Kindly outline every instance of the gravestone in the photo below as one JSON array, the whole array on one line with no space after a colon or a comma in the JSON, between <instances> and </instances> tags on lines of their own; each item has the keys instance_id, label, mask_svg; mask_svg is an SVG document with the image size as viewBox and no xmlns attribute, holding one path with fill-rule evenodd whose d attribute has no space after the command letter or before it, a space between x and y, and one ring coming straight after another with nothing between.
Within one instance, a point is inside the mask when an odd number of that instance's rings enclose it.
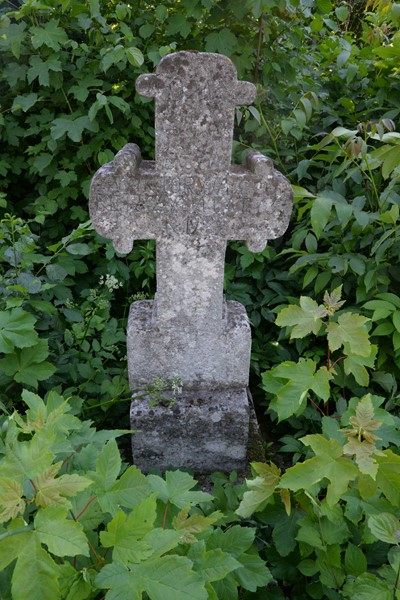
<instances>
[{"instance_id":1,"label":"gravestone","mask_svg":"<svg viewBox=\"0 0 400 600\"><path fill-rule=\"evenodd\" d=\"M161 60L154 74L140 75L135 87L142 96L155 98L156 161L142 160L138 145L128 143L110 163L100 168L93 178L90 194L90 214L96 230L102 235L113 240L114 248L120 253L130 253L134 239L156 239L156 299L133 302L130 309L127 335L129 380L133 395L131 410L131 428L139 431L133 435L133 460L140 468L190 467L200 472L240 469L245 466L249 424L248 384L251 341L250 327L244 307L237 302L226 302L223 295L224 262L227 240L244 240L249 251L262 252L267 241L284 234L289 221L292 204L291 188L285 177L275 170L271 161L257 152L249 152L243 166L231 164L232 141L235 106L251 104L256 92L254 84L237 80L236 70L232 62L222 55L184 51L168 55ZM139 392L158 379L168 380L174 377L182 377L183 390L172 406L161 404L153 407Z\"/></svg>"}]
</instances>

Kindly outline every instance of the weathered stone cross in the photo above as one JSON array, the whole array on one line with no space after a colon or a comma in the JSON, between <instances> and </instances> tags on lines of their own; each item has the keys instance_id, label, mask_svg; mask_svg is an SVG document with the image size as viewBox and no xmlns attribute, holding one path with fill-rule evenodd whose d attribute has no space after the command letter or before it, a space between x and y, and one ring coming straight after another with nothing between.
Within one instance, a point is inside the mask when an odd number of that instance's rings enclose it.
<instances>
[{"instance_id":1,"label":"weathered stone cross","mask_svg":"<svg viewBox=\"0 0 400 600\"><path fill-rule=\"evenodd\" d=\"M192 52L179 52L163 57L155 73L138 77L136 88L142 95L156 98L156 161L142 161L139 147L130 143L118 153L113 162L103 166L94 176L90 194L90 212L94 226L99 233L112 240L116 251L128 254L135 239L155 239L157 258L157 291L155 301L135 302L131 308L128 329L128 363L131 389L136 390L160 377L182 376L186 390L246 389L249 367L250 331L244 309L236 302L225 303L223 295L224 263L227 240L244 240L250 251L262 251L267 241L283 234L287 227L291 211L291 189L286 179L274 169L271 160L256 152L249 152L245 166L231 165L232 139L235 106L252 103L255 96L255 85L237 80L234 64L222 55Z\"/></svg>"}]
</instances>

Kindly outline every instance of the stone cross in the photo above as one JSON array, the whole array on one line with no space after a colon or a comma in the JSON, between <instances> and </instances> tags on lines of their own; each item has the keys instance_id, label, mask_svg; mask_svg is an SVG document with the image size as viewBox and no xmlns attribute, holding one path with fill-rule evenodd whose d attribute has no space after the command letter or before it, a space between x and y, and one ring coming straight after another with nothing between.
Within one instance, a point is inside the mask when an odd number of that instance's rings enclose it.
<instances>
[{"instance_id":1,"label":"stone cross","mask_svg":"<svg viewBox=\"0 0 400 600\"><path fill-rule=\"evenodd\" d=\"M141 75L136 82L137 91L144 96L155 98L156 161L143 161L137 144L127 144L116 156L113 162L103 166L93 177L90 194L90 212L94 226L101 235L112 239L115 249L122 253L130 253L134 239L156 239L156 300L136 302L131 307L128 328L128 370L132 390L139 390L159 378L182 377L189 404L191 394L208 396L210 400L224 390L243 395L248 379L251 336L247 318L242 306L234 302L226 303L223 296L224 262L227 240L244 240L249 250L260 253L267 241L283 234L287 227L291 212L291 191L289 183L274 167L269 159L257 152L249 152L244 166L231 165L232 141L235 107L251 103L255 97L255 85L237 80L234 64L223 55L183 51L168 55L161 60L154 74Z\"/></svg>"}]
</instances>

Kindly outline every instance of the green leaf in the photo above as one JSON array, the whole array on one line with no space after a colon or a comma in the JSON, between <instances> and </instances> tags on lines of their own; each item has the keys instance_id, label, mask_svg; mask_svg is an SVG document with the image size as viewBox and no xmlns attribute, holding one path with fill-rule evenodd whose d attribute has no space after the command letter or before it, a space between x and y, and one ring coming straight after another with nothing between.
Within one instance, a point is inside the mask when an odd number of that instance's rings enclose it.
<instances>
[{"instance_id":1,"label":"green leaf","mask_svg":"<svg viewBox=\"0 0 400 600\"><path fill-rule=\"evenodd\" d=\"M20 348L34 346L38 340L38 335L34 329L36 318L31 314L25 311L21 308L14 308L9 311L0 311L0 352L7 353L12 353L15 347Z\"/></svg>"},{"instance_id":2,"label":"green leaf","mask_svg":"<svg viewBox=\"0 0 400 600\"><path fill-rule=\"evenodd\" d=\"M38 506L45 507L51 505L56 505L63 506L70 508L71 504L66 497L74 496L79 492L85 489L92 484L92 480L77 474L66 474L56 477L61 467L62 463L60 462L53 465L34 478L35 487L37 491L35 502Z\"/></svg>"},{"instance_id":3,"label":"green leaf","mask_svg":"<svg viewBox=\"0 0 400 600\"><path fill-rule=\"evenodd\" d=\"M184 14L176 14L169 17L168 22L166 29L167 34L173 36L180 34L184 39L188 36L192 28L192 24L187 20Z\"/></svg>"},{"instance_id":4,"label":"green leaf","mask_svg":"<svg viewBox=\"0 0 400 600\"><path fill-rule=\"evenodd\" d=\"M51 128L51 136L55 141L66 134L73 142L81 142L83 131L88 130L94 132L98 131L98 123L90 121L89 116L84 116L74 118L57 118L53 120ZM69 251L70 246L66 249Z\"/></svg>"},{"instance_id":5,"label":"green leaf","mask_svg":"<svg viewBox=\"0 0 400 600\"><path fill-rule=\"evenodd\" d=\"M58 578L58 569L56 564L50 556L42 547L38 536L33 534L28 541L22 548L17 560L12 579L12 596L13 600L50 600L58 600L60 597Z\"/></svg>"},{"instance_id":6,"label":"green leaf","mask_svg":"<svg viewBox=\"0 0 400 600\"><path fill-rule=\"evenodd\" d=\"M147 479L152 489L158 497L165 503L169 502L182 509L202 502L206 502L212 500L212 495L201 491L190 491L197 483L195 479L187 473L179 471L168 471L165 476L165 480L158 476L154 475L148 475Z\"/></svg>"},{"instance_id":7,"label":"green leaf","mask_svg":"<svg viewBox=\"0 0 400 600\"><path fill-rule=\"evenodd\" d=\"M366 357L370 356L371 352L371 345L369 339L368 333L365 328L365 324L369 319L358 314L349 313L345 313L339 316L337 323L333 322L328 323L327 328L327 336L330 349L334 351L338 349L347 342L351 350L354 354Z\"/></svg>"},{"instance_id":8,"label":"green leaf","mask_svg":"<svg viewBox=\"0 0 400 600\"><path fill-rule=\"evenodd\" d=\"M380 513L382 514L373 515L368 518L368 526L372 534L380 541L390 544L400 544L400 522L392 513Z\"/></svg>"},{"instance_id":9,"label":"green leaf","mask_svg":"<svg viewBox=\"0 0 400 600\"><path fill-rule=\"evenodd\" d=\"M211 33L205 37L205 50L208 52L218 52L230 56L238 45L238 41L235 35L227 28L223 28L218 32Z\"/></svg>"},{"instance_id":10,"label":"green leaf","mask_svg":"<svg viewBox=\"0 0 400 600\"><path fill-rule=\"evenodd\" d=\"M385 450L382 456L377 456L376 460L379 465L379 467L376 481L379 487L388 500L396 507L400 507L400 456L389 450Z\"/></svg>"},{"instance_id":11,"label":"green leaf","mask_svg":"<svg viewBox=\"0 0 400 600\"><path fill-rule=\"evenodd\" d=\"M143 592L147 593L151 600L200 600L207 600L208 596L204 586L204 582L197 574L192 571L192 563L184 557L170 555L163 557L149 560L139 565L131 565L129 569L123 565L114 562L104 567L97 576L95 580L96 585L102 589L111 589L112 593L107 595L107 599L114 600L129 598L133 600L141 600Z\"/></svg>"},{"instance_id":12,"label":"green leaf","mask_svg":"<svg viewBox=\"0 0 400 600\"><path fill-rule=\"evenodd\" d=\"M235 570L234 575L237 579L243 588L255 593L258 587L265 586L272 582L274 578L262 559L256 554L244 554L238 557L238 561L242 564L239 568Z\"/></svg>"},{"instance_id":13,"label":"green leaf","mask_svg":"<svg viewBox=\"0 0 400 600\"><path fill-rule=\"evenodd\" d=\"M272 536L277 550L281 556L286 557L296 548L296 537L299 526L299 512L296 510L292 510L289 516L285 514L279 517L273 529Z\"/></svg>"},{"instance_id":14,"label":"green leaf","mask_svg":"<svg viewBox=\"0 0 400 600\"><path fill-rule=\"evenodd\" d=\"M80 523L67 518L68 509L58 506L48 506L37 513L34 521L35 525L35 531L40 541L47 546L50 552L59 557L80 555L89 556L89 551L88 542Z\"/></svg>"},{"instance_id":15,"label":"green leaf","mask_svg":"<svg viewBox=\"0 0 400 600\"><path fill-rule=\"evenodd\" d=\"M308 297L302 296L300 298L300 306L291 305L286 307L279 312L276 319L276 324L281 327L289 326L293 327L290 338L302 338L311 333L317 334L322 326L322 320L321 318L324 314L323 308L317 304L314 300Z\"/></svg>"},{"instance_id":16,"label":"green leaf","mask_svg":"<svg viewBox=\"0 0 400 600\"><path fill-rule=\"evenodd\" d=\"M298 463L286 471L281 480L280 487L286 488L296 491L302 489L306 490L318 483L326 477L330 482L327 493L327 502L329 506L333 506L347 490L349 482L355 479L358 475L358 470L351 460L342 457L343 452L343 448L336 440L332 439L328 441L320 434L304 436L301 440L305 445L311 446L316 456L302 463Z\"/></svg>"},{"instance_id":17,"label":"green leaf","mask_svg":"<svg viewBox=\"0 0 400 600\"><path fill-rule=\"evenodd\" d=\"M280 469L273 463L268 464L260 463L252 463L253 469L260 475L252 480L246 479L248 491L244 493L243 498L236 513L246 519L256 511L261 509L274 492L280 480Z\"/></svg>"},{"instance_id":18,"label":"green leaf","mask_svg":"<svg viewBox=\"0 0 400 600\"><path fill-rule=\"evenodd\" d=\"M23 550L28 543L31 538L33 534L31 530L26 525L27 533L21 533L15 534L7 538L2 539L0 543L0 572L2 571L19 556L20 556ZM10 527L10 532L12 531Z\"/></svg>"},{"instance_id":19,"label":"green leaf","mask_svg":"<svg viewBox=\"0 0 400 600\"><path fill-rule=\"evenodd\" d=\"M50 21L44 23L39 26L35 26L30 28L32 47L38 49L44 45L57 52L68 40L68 36L62 27L58 27L59 21L55 19L51 19Z\"/></svg>"},{"instance_id":20,"label":"green leaf","mask_svg":"<svg viewBox=\"0 0 400 600\"><path fill-rule=\"evenodd\" d=\"M135 67L141 66L144 62L144 57L142 53L138 48L134 47L126 48L126 52L127 58L130 64Z\"/></svg>"},{"instance_id":21,"label":"green leaf","mask_svg":"<svg viewBox=\"0 0 400 600\"><path fill-rule=\"evenodd\" d=\"M351 598L355 600L393 600L393 593L387 582L380 579L375 575L370 573L364 573L354 581L348 581L343 588L347 598Z\"/></svg>"},{"instance_id":22,"label":"green leaf","mask_svg":"<svg viewBox=\"0 0 400 600\"><path fill-rule=\"evenodd\" d=\"M242 565L229 554L219 549L211 550L206 550L205 542L203 540L192 545L187 556L193 563L193 568L206 582L211 582L223 579L231 572L240 567Z\"/></svg>"},{"instance_id":23,"label":"green leaf","mask_svg":"<svg viewBox=\"0 0 400 600\"><path fill-rule=\"evenodd\" d=\"M62 65L60 61L54 56L49 56L45 62L39 56L35 55L29 59L29 64L32 66L28 69L27 76L28 83L32 83L36 78L39 80L39 84L46 87L50 86L50 71L57 72L62 72Z\"/></svg>"},{"instance_id":24,"label":"green leaf","mask_svg":"<svg viewBox=\"0 0 400 600\"><path fill-rule=\"evenodd\" d=\"M24 512L26 505L23 496L23 489L21 483L10 478L0 478L0 523L3 523L15 518L20 514Z\"/></svg>"},{"instance_id":25,"label":"green leaf","mask_svg":"<svg viewBox=\"0 0 400 600\"><path fill-rule=\"evenodd\" d=\"M207 549L219 549L232 555L236 558L238 558L242 555L252 546L255 535L255 529L248 527L242 527L238 525L235 525L224 531L220 529L215 529L209 537L207 541Z\"/></svg>"},{"instance_id":26,"label":"green leaf","mask_svg":"<svg viewBox=\"0 0 400 600\"><path fill-rule=\"evenodd\" d=\"M100 452L96 461L96 469L95 474L91 473L92 478L100 488L101 490L106 491L110 489L114 485L121 470L122 463L117 443L114 438L113 440L108 441Z\"/></svg>"},{"instance_id":27,"label":"green leaf","mask_svg":"<svg viewBox=\"0 0 400 600\"><path fill-rule=\"evenodd\" d=\"M194 534L203 532L211 525L223 517L223 513L216 511L207 517L200 514L194 514L189 516L189 509L187 508L181 510L173 520L173 527L182 535L181 542L186 543L194 544L197 540Z\"/></svg>"},{"instance_id":28,"label":"green leaf","mask_svg":"<svg viewBox=\"0 0 400 600\"><path fill-rule=\"evenodd\" d=\"M367 561L365 556L361 549L353 544L349 542L346 549L345 556L345 565L346 573L355 577L362 575L363 573L367 571Z\"/></svg>"},{"instance_id":29,"label":"green leaf","mask_svg":"<svg viewBox=\"0 0 400 600\"><path fill-rule=\"evenodd\" d=\"M310 214L311 225L314 232L318 240L321 236L323 231L329 220L332 209L333 201L330 197L318 196L312 203Z\"/></svg>"},{"instance_id":30,"label":"green leaf","mask_svg":"<svg viewBox=\"0 0 400 600\"><path fill-rule=\"evenodd\" d=\"M22 110L23 112L27 112L31 107L35 105L38 99L38 95L32 92L32 93L24 95L20 95L15 98L10 111L14 112L18 110Z\"/></svg>"},{"instance_id":31,"label":"green leaf","mask_svg":"<svg viewBox=\"0 0 400 600\"><path fill-rule=\"evenodd\" d=\"M115 515L117 511L121 506L127 508L132 508L138 504L144 499L148 497L151 493L151 489L147 477L142 474L135 466L130 466L123 474L113 485L108 491L98 493L98 501L103 511Z\"/></svg>"},{"instance_id":32,"label":"green leaf","mask_svg":"<svg viewBox=\"0 0 400 600\"><path fill-rule=\"evenodd\" d=\"M310 390L314 391L318 396L324 400L328 400L330 393L329 381L334 377L324 366L316 370L316 364L313 360L301 358L298 363L287 361L283 362L278 366L263 374L262 378L263 382L263 389L275 394L275 396L270 403L270 408L276 412L280 421L300 412L304 409L307 397ZM272 390L270 386L271 382L277 385Z\"/></svg>"},{"instance_id":33,"label":"green leaf","mask_svg":"<svg viewBox=\"0 0 400 600\"><path fill-rule=\"evenodd\" d=\"M344 370L347 376L348 375L352 374L359 385L366 387L369 385L369 374L366 367L372 368L373 370L378 350L378 346L374 345L371 345L371 353L369 357L364 357L349 353L343 362ZM346 349L347 343L345 347Z\"/></svg>"},{"instance_id":34,"label":"green leaf","mask_svg":"<svg viewBox=\"0 0 400 600\"><path fill-rule=\"evenodd\" d=\"M45 380L52 376L57 369L45 360L49 353L47 339L39 339L36 345L20 350L16 350L14 354L9 355L0 361L0 367L6 375L14 377L17 382L26 384L36 388L39 381Z\"/></svg>"}]
</instances>

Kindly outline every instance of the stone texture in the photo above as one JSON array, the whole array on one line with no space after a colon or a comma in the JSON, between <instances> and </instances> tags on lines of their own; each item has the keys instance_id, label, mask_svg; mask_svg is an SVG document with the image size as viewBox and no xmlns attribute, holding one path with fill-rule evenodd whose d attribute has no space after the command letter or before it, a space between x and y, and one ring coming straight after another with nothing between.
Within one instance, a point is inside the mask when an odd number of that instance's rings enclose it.
<instances>
[{"instance_id":1,"label":"stone texture","mask_svg":"<svg viewBox=\"0 0 400 600\"><path fill-rule=\"evenodd\" d=\"M249 152L243 166L231 164L232 138L235 106L252 103L255 97L255 86L250 83L238 81L233 63L222 55L191 52L180 52L163 57L154 74L141 75L135 85L140 94L155 98L156 161L142 160L139 148L134 144L127 144L116 156L113 162L103 166L93 178L90 194L90 212L96 231L111 239L117 252L128 253L135 239L156 239L157 291L155 300L133 303L130 312L128 330L128 367L131 390L139 390L159 377L166 379L181 375L187 396L181 399L192 407L194 395L204 399L205 418L200 409L188 420L175 412L165 419L163 431L151 429L153 421L147 418L142 440L147 436L152 439L153 454L158 456L157 466L187 460L178 466L190 466L195 460L189 453L207 453L207 445L219 444L221 451L214 450L216 463L229 446L241 445L241 458L227 458L225 467L228 471L239 460L244 460L248 429L248 409L245 389L248 383L251 337L245 309L237 303L223 301L224 262L227 240L244 240L250 251L262 251L267 241L283 234L287 227L291 212L291 188L286 179L275 170L271 161L257 152ZM201 446L191 446L193 433L185 430L201 428L207 419L208 404L213 402L224 416L203 440ZM225 426L233 406L232 397L240 418L240 431ZM161 437L174 438L180 429L181 434L175 445L178 459L174 460ZM132 403L132 427L143 420L144 409ZM147 455L143 445L143 454L136 435L134 459ZM177 449L185 438L188 445L184 453ZM149 458L148 463L144 468L154 466Z\"/></svg>"}]
</instances>

